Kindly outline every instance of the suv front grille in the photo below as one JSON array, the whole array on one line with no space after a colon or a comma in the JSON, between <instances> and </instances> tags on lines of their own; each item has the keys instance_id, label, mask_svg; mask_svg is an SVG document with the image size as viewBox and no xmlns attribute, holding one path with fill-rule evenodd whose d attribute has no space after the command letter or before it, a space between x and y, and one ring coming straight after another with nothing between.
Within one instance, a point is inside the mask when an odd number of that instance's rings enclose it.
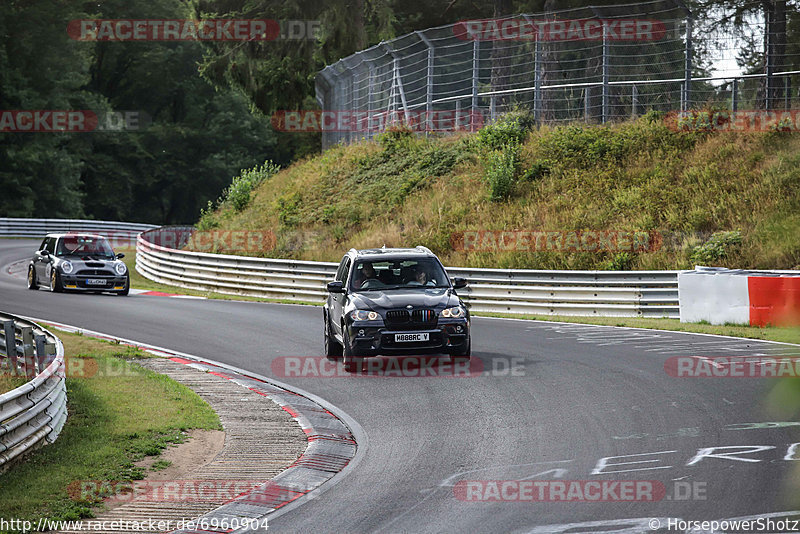
<instances>
[{"instance_id":1,"label":"suv front grille","mask_svg":"<svg viewBox=\"0 0 800 534\"><path fill-rule=\"evenodd\" d=\"M437 316L435 311L431 309L418 309L411 312L407 310L390 310L386 312L386 323L389 328L396 329L426 329L435 328L437 324Z\"/></svg>"}]
</instances>

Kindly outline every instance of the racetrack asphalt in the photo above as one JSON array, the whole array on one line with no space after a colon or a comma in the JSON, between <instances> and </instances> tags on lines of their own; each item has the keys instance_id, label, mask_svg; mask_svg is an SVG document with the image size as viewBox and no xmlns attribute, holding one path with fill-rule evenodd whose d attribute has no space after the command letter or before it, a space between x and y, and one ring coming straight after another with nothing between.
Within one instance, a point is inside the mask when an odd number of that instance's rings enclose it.
<instances>
[{"instance_id":1,"label":"racetrack asphalt","mask_svg":"<svg viewBox=\"0 0 800 534\"><path fill-rule=\"evenodd\" d=\"M791 489L800 452L791 447L800 440L798 424L769 410L765 400L776 380L745 378L674 378L665 372L664 363L671 356L751 356L761 354L799 354L797 346L673 332L485 318L473 318L473 360L485 370L477 377L284 376L286 357L322 356L322 310L318 307L216 300L177 299L140 295L124 297L27 291L23 277L9 275L7 265L31 255L38 243L32 240L0 240L0 311L69 324L219 361L294 385L324 398L358 421L370 440L359 465L331 490L270 522L270 530L285 532L587 532L650 532L649 519L659 518L666 533L667 519L714 520L800 510L799 493ZM662 483L668 496L655 502L534 502L462 501L456 496L457 481L518 480L653 480ZM472 493L479 498L490 498L490 493Z\"/></svg>"}]
</instances>

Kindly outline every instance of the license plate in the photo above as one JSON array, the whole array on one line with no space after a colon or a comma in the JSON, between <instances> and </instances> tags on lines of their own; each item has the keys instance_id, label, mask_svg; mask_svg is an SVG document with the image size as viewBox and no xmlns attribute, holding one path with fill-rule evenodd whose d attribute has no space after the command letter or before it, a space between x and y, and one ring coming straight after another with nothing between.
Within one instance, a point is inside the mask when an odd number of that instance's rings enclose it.
<instances>
[{"instance_id":1,"label":"license plate","mask_svg":"<svg viewBox=\"0 0 800 534\"><path fill-rule=\"evenodd\" d=\"M429 341L429 333L405 333L401 334L395 334L395 342L412 342Z\"/></svg>"},{"instance_id":2,"label":"license plate","mask_svg":"<svg viewBox=\"0 0 800 534\"><path fill-rule=\"evenodd\" d=\"M106 281L103 279L87 279L86 282L87 285L106 285Z\"/></svg>"}]
</instances>

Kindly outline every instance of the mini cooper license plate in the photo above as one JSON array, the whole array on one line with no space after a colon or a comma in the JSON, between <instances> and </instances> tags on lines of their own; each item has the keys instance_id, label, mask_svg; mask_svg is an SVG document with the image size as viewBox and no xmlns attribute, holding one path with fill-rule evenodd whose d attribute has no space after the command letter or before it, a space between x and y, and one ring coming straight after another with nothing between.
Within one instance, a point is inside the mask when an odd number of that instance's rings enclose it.
<instances>
[{"instance_id":1,"label":"mini cooper license plate","mask_svg":"<svg viewBox=\"0 0 800 534\"><path fill-rule=\"evenodd\" d=\"M87 279L86 282L87 285L106 285L106 281L103 279Z\"/></svg>"},{"instance_id":2,"label":"mini cooper license plate","mask_svg":"<svg viewBox=\"0 0 800 534\"><path fill-rule=\"evenodd\" d=\"M395 335L395 342L412 342L429 341L429 333L399 333Z\"/></svg>"}]
</instances>

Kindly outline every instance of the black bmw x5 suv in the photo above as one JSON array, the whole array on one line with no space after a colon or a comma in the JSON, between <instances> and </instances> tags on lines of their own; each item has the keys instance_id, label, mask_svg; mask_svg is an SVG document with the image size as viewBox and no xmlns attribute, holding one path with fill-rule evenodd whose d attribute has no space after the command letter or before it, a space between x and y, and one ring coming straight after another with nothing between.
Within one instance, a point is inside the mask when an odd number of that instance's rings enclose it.
<instances>
[{"instance_id":1,"label":"black bmw x5 suv","mask_svg":"<svg viewBox=\"0 0 800 534\"><path fill-rule=\"evenodd\" d=\"M334 280L326 285L329 293L324 310L324 329L325 351L328 358L343 358L345 367L349 371L360 370L365 356L405 354L450 354L453 359L469 359L471 351L470 324L469 311L455 291L466 286L464 278L454 278L452 283L440 261L429 249L419 246L412 249L351 249L342 259Z\"/></svg>"}]
</instances>

